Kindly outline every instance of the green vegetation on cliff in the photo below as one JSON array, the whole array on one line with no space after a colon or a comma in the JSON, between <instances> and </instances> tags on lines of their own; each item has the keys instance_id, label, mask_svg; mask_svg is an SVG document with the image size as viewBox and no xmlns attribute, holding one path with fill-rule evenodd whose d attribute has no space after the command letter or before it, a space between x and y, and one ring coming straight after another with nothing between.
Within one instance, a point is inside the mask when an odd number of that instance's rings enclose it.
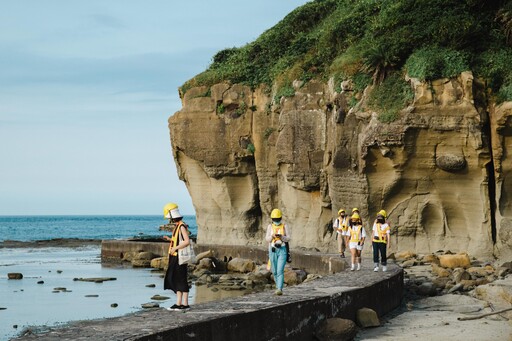
<instances>
[{"instance_id":1,"label":"green vegetation on cliff","mask_svg":"<svg viewBox=\"0 0 512 341\"><path fill-rule=\"evenodd\" d=\"M327 79L334 76L337 81L352 79L357 89L372 84L393 87L401 86L393 75L407 75L427 81L443 77L451 77L470 69L478 77L486 81L489 88L499 101L512 100L512 1L444 0L316 0L297 8L276 25L262 34L257 40L239 48L229 48L216 53L208 69L185 83L180 90L184 93L191 87L204 85L208 86L225 81L245 84L255 87L261 84L277 85L277 92L282 96L293 95L292 80ZM380 107L385 112L391 110L409 97L406 91L395 102L386 104L389 108Z\"/></svg>"}]
</instances>

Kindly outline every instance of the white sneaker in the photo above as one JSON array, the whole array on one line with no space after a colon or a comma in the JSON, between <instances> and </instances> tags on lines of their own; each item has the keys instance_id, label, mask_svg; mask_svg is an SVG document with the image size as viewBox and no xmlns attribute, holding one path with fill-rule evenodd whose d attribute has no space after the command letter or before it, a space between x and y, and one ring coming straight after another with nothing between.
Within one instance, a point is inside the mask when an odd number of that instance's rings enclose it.
<instances>
[{"instance_id":1,"label":"white sneaker","mask_svg":"<svg viewBox=\"0 0 512 341\"><path fill-rule=\"evenodd\" d=\"M387 266L383 266L382 271L385 272L387 271Z\"/></svg>"},{"instance_id":2,"label":"white sneaker","mask_svg":"<svg viewBox=\"0 0 512 341\"><path fill-rule=\"evenodd\" d=\"M380 269L379 268L377 265L376 268L375 266L373 271L376 272Z\"/></svg>"},{"instance_id":3,"label":"white sneaker","mask_svg":"<svg viewBox=\"0 0 512 341\"><path fill-rule=\"evenodd\" d=\"M359 262L357 265L357 270L361 270L361 265Z\"/></svg>"},{"instance_id":4,"label":"white sneaker","mask_svg":"<svg viewBox=\"0 0 512 341\"><path fill-rule=\"evenodd\" d=\"M354 263L353 265L352 263L351 270L352 271L356 270L355 269Z\"/></svg>"}]
</instances>

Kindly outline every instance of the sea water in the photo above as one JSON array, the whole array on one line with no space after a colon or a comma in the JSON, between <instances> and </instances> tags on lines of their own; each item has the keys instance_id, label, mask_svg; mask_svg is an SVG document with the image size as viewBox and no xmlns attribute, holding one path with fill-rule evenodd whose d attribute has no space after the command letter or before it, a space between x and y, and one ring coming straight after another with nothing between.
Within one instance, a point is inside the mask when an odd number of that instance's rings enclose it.
<instances>
[{"instance_id":1,"label":"sea water","mask_svg":"<svg viewBox=\"0 0 512 341\"><path fill-rule=\"evenodd\" d=\"M101 263L101 248L95 244L81 247L73 248L66 247L24 248L0 248L0 340L8 340L28 328L38 330L75 320L93 319L118 316L140 310L143 303L159 303L162 308L176 303L173 291L163 290L163 273L144 269L133 268L129 265L106 265ZM66 238L91 239L117 239L158 236L169 232L159 231L159 226L167 222L159 216L0 216L0 241L11 240L30 241ZM190 292L190 301L192 303L223 298L212 292L205 293L206 288L193 286ZM76 278L90 278L93 277L108 277L116 279L100 283L77 281ZM194 216L185 216L184 220L189 226L192 234L198 233ZM7 273L18 272L23 274L23 280L8 280ZM155 295L168 296L168 300L156 301L151 298Z\"/></svg>"},{"instance_id":2,"label":"sea water","mask_svg":"<svg viewBox=\"0 0 512 341\"><path fill-rule=\"evenodd\" d=\"M0 241L9 240L25 241L46 240L60 238L101 239L120 239L143 236L153 236L162 235L169 232L159 231L159 226L168 222L162 216L150 215L116 216L110 216L0 216ZM187 215L183 219L189 226L190 231L193 235L197 233L197 228L195 216Z\"/></svg>"}]
</instances>

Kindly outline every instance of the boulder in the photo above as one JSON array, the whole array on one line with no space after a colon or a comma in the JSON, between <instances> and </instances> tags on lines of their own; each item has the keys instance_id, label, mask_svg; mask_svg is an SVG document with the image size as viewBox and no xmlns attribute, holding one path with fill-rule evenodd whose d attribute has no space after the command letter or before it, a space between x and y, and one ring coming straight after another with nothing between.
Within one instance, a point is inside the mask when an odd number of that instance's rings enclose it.
<instances>
[{"instance_id":1,"label":"boulder","mask_svg":"<svg viewBox=\"0 0 512 341\"><path fill-rule=\"evenodd\" d=\"M198 263L196 267L196 269L203 269L210 270L210 272L213 268L213 263L212 259L208 258L202 258Z\"/></svg>"},{"instance_id":2,"label":"boulder","mask_svg":"<svg viewBox=\"0 0 512 341\"><path fill-rule=\"evenodd\" d=\"M416 257L416 255L414 252L410 251L405 251L403 252L399 252L394 254L395 260L399 261L403 261L411 259Z\"/></svg>"},{"instance_id":3,"label":"boulder","mask_svg":"<svg viewBox=\"0 0 512 341\"><path fill-rule=\"evenodd\" d=\"M450 289L449 287L448 293L450 294L454 292L461 291L463 288L463 284L461 283L460 283L453 285ZM448 288L448 283L446 287Z\"/></svg>"},{"instance_id":4,"label":"boulder","mask_svg":"<svg viewBox=\"0 0 512 341\"><path fill-rule=\"evenodd\" d=\"M137 251L130 251L123 253L123 255L122 260L124 261L131 262L137 256L139 252Z\"/></svg>"},{"instance_id":5,"label":"boulder","mask_svg":"<svg viewBox=\"0 0 512 341\"><path fill-rule=\"evenodd\" d=\"M445 289L445 288L447 284L450 280L448 277L437 277L439 278L435 278L432 282L436 289Z\"/></svg>"},{"instance_id":6,"label":"boulder","mask_svg":"<svg viewBox=\"0 0 512 341\"><path fill-rule=\"evenodd\" d=\"M435 296L437 293L436 286L431 282L425 282L418 286L417 291L416 291L418 295L425 296Z\"/></svg>"},{"instance_id":7,"label":"boulder","mask_svg":"<svg viewBox=\"0 0 512 341\"><path fill-rule=\"evenodd\" d=\"M413 259L408 260L404 261L401 265L402 268L409 268L415 265L416 265L416 261Z\"/></svg>"},{"instance_id":8,"label":"boulder","mask_svg":"<svg viewBox=\"0 0 512 341\"><path fill-rule=\"evenodd\" d=\"M317 333L316 339L322 341L332 341L337 340L346 341L353 340L357 333L357 328L356 324L352 321L347 319L337 318L329 318L322 324Z\"/></svg>"},{"instance_id":9,"label":"boulder","mask_svg":"<svg viewBox=\"0 0 512 341\"><path fill-rule=\"evenodd\" d=\"M288 285L296 285L302 283L307 276L306 272L302 270L296 270L289 268L285 268L284 275L284 282Z\"/></svg>"},{"instance_id":10,"label":"boulder","mask_svg":"<svg viewBox=\"0 0 512 341\"><path fill-rule=\"evenodd\" d=\"M145 309L158 308L160 305L157 303L143 303L145 304L141 304L141 307Z\"/></svg>"},{"instance_id":11,"label":"boulder","mask_svg":"<svg viewBox=\"0 0 512 341\"><path fill-rule=\"evenodd\" d=\"M472 296L478 299L486 301L490 303L494 306L495 310L498 310L510 307L512 303L512 276L502 279L497 280L492 283L479 286L474 289L470 294ZM512 318L512 310L503 314L502 315L510 319Z\"/></svg>"},{"instance_id":12,"label":"boulder","mask_svg":"<svg viewBox=\"0 0 512 341\"><path fill-rule=\"evenodd\" d=\"M141 251L143 252L138 252L133 259L134 260L149 260L149 261L153 259L154 258L159 257L151 252Z\"/></svg>"},{"instance_id":13,"label":"boulder","mask_svg":"<svg viewBox=\"0 0 512 341\"><path fill-rule=\"evenodd\" d=\"M477 285L477 281L475 280L461 280L460 283L461 284L463 285L463 289L464 291L468 291L474 289Z\"/></svg>"},{"instance_id":14,"label":"boulder","mask_svg":"<svg viewBox=\"0 0 512 341\"><path fill-rule=\"evenodd\" d=\"M153 300L168 300L170 297L159 295L155 295L150 298Z\"/></svg>"},{"instance_id":15,"label":"boulder","mask_svg":"<svg viewBox=\"0 0 512 341\"><path fill-rule=\"evenodd\" d=\"M471 280L471 274L462 268L455 268L452 273L454 281L457 283L461 282L463 280Z\"/></svg>"},{"instance_id":16,"label":"boulder","mask_svg":"<svg viewBox=\"0 0 512 341\"><path fill-rule=\"evenodd\" d=\"M460 253L458 254L451 254L439 255L438 257L440 262L440 266L453 269L456 268L467 268L471 266L471 262L468 254L466 253Z\"/></svg>"},{"instance_id":17,"label":"boulder","mask_svg":"<svg viewBox=\"0 0 512 341\"><path fill-rule=\"evenodd\" d=\"M227 267L229 271L237 272L242 273L246 273L250 272L254 270L256 266L254 261L253 260L238 258L233 258L232 260L228 262L228 266Z\"/></svg>"},{"instance_id":18,"label":"boulder","mask_svg":"<svg viewBox=\"0 0 512 341\"><path fill-rule=\"evenodd\" d=\"M439 266L435 263L432 263L432 272L439 277L450 277L451 273L450 271L444 268Z\"/></svg>"},{"instance_id":19,"label":"boulder","mask_svg":"<svg viewBox=\"0 0 512 341\"><path fill-rule=\"evenodd\" d=\"M476 277L486 277L494 272L493 270L489 270L488 268L480 267L471 267L467 269L467 272Z\"/></svg>"},{"instance_id":20,"label":"boulder","mask_svg":"<svg viewBox=\"0 0 512 341\"><path fill-rule=\"evenodd\" d=\"M421 260L421 262L426 263L430 263L439 265L439 259L436 255L432 254L428 254L424 256L423 256Z\"/></svg>"},{"instance_id":21,"label":"boulder","mask_svg":"<svg viewBox=\"0 0 512 341\"><path fill-rule=\"evenodd\" d=\"M266 270L257 270L248 274L247 279L253 281L255 285L268 283L271 277L271 272L270 272L265 269Z\"/></svg>"},{"instance_id":22,"label":"boulder","mask_svg":"<svg viewBox=\"0 0 512 341\"><path fill-rule=\"evenodd\" d=\"M152 268L159 269L163 269L167 268L169 258L167 257L159 257L151 259L150 263L150 267Z\"/></svg>"},{"instance_id":23,"label":"boulder","mask_svg":"<svg viewBox=\"0 0 512 341\"><path fill-rule=\"evenodd\" d=\"M497 270L497 275L500 277L504 277L511 273L512 273L512 272L509 268L505 267L499 267Z\"/></svg>"},{"instance_id":24,"label":"boulder","mask_svg":"<svg viewBox=\"0 0 512 341\"><path fill-rule=\"evenodd\" d=\"M362 327L364 328L369 327L376 327L380 326L380 322L377 313L373 310L369 308L362 308L358 310L357 309L356 316L357 324Z\"/></svg>"},{"instance_id":25,"label":"boulder","mask_svg":"<svg viewBox=\"0 0 512 341\"><path fill-rule=\"evenodd\" d=\"M209 258L213 257L213 252L212 250L208 250L206 251L205 251L196 255L196 261L199 262L203 259L205 258Z\"/></svg>"},{"instance_id":26,"label":"boulder","mask_svg":"<svg viewBox=\"0 0 512 341\"><path fill-rule=\"evenodd\" d=\"M147 268L151 267L151 260L141 259L133 259L131 262L131 263L133 267L138 267Z\"/></svg>"},{"instance_id":27,"label":"boulder","mask_svg":"<svg viewBox=\"0 0 512 341\"><path fill-rule=\"evenodd\" d=\"M8 273L8 279L12 279L17 280L23 279L23 274L21 273Z\"/></svg>"}]
</instances>

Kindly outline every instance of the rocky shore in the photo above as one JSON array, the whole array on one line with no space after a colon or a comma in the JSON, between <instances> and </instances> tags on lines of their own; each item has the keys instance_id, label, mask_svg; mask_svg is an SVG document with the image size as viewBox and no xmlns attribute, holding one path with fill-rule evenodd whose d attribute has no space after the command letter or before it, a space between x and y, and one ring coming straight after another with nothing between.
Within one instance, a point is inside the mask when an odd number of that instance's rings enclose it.
<instances>
[{"instance_id":1,"label":"rocky shore","mask_svg":"<svg viewBox=\"0 0 512 341\"><path fill-rule=\"evenodd\" d=\"M0 249L5 248L36 248L59 247L63 247L74 248L88 246L93 245L97 246L101 245L101 240L95 239L89 239L67 238L58 238L54 239L29 241L5 240L0 242Z\"/></svg>"},{"instance_id":2,"label":"rocky shore","mask_svg":"<svg viewBox=\"0 0 512 341\"><path fill-rule=\"evenodd\" d=\"M378 327L363 328L358 320L339 322L348 326L346 332L357 340L408 340L412 337L419 339L434 338L456 340L486 340L490 339L511 340L512 330L512 310L502 311L512 307L512 261L480 260L465 253L454 254L449 251L440 251L430 254L419 254L410 251L391 254L390 260L405 270L404 284L405 290L402 305L389 314L380 317L376 324ZM273 278L265 263L243 258L217 259L211 250L198 254L196 264L189 266L190 279L198 287L204 287L213 292L239 292L235 295L267 290L273 288ZM162 257L146 252L134 252L124 254L125 266L153 268L153 274L162 276L166 265L166 257ZM63 247L80 247L99 244L97 240L79 240L68 239L36 242L21 242L7 241L0 243L0 248ZM322 277L288 265L285 274L285 282L288 287ZM154 308L163 297L157 296L151 297L152 304L146 308ZM330 331L326 330L322 339L329 340ZM340 324L335 324L329 328L338 329ZM351 276L363 275L355 272Z\"/></svg>"},{"instance_id":3,"label":"rocky shore","mask_svg":"<svg viewBox=\"0 0 512 341\"><path fill-rule=\"evenodd\" d=\"M240 258L229 258L219 259L215 257L213 250L208 250L197 255L195 264L189 264L189 281L194 282L196 286L200 286L204 285L214 291L221 290L241 290L247 293L261 291L274 288L274 281L272 275L266 264L256 260ZM152 252L128 252L124 254L123 262L129 262L135 267L149 267L154 269L163 273L166 269L168 264L168 257L160 257ZM288 265L285 268L284 281L287 286L295 285L322 277L317 274L309 274L304 270Z\"/></svg>"},{"instance_id":4,"label":"rocky shore","mask_svg":"<svg viewBox=\"0 0 512 341\"><path fill-rule=\"evenodd\" d=\"M512 340L512 262L496 260L492 261L484 261L472 258L466 253L453 254L449 251L439 251L434 254L422 255L410 251L393 254L390 258L405 270L404 284L405 292L402 306L391 313L382 317L380 328L363 329L357 335L356 340L407 340L414 339L473 340Z\"/></svg>"}]
</instances>

